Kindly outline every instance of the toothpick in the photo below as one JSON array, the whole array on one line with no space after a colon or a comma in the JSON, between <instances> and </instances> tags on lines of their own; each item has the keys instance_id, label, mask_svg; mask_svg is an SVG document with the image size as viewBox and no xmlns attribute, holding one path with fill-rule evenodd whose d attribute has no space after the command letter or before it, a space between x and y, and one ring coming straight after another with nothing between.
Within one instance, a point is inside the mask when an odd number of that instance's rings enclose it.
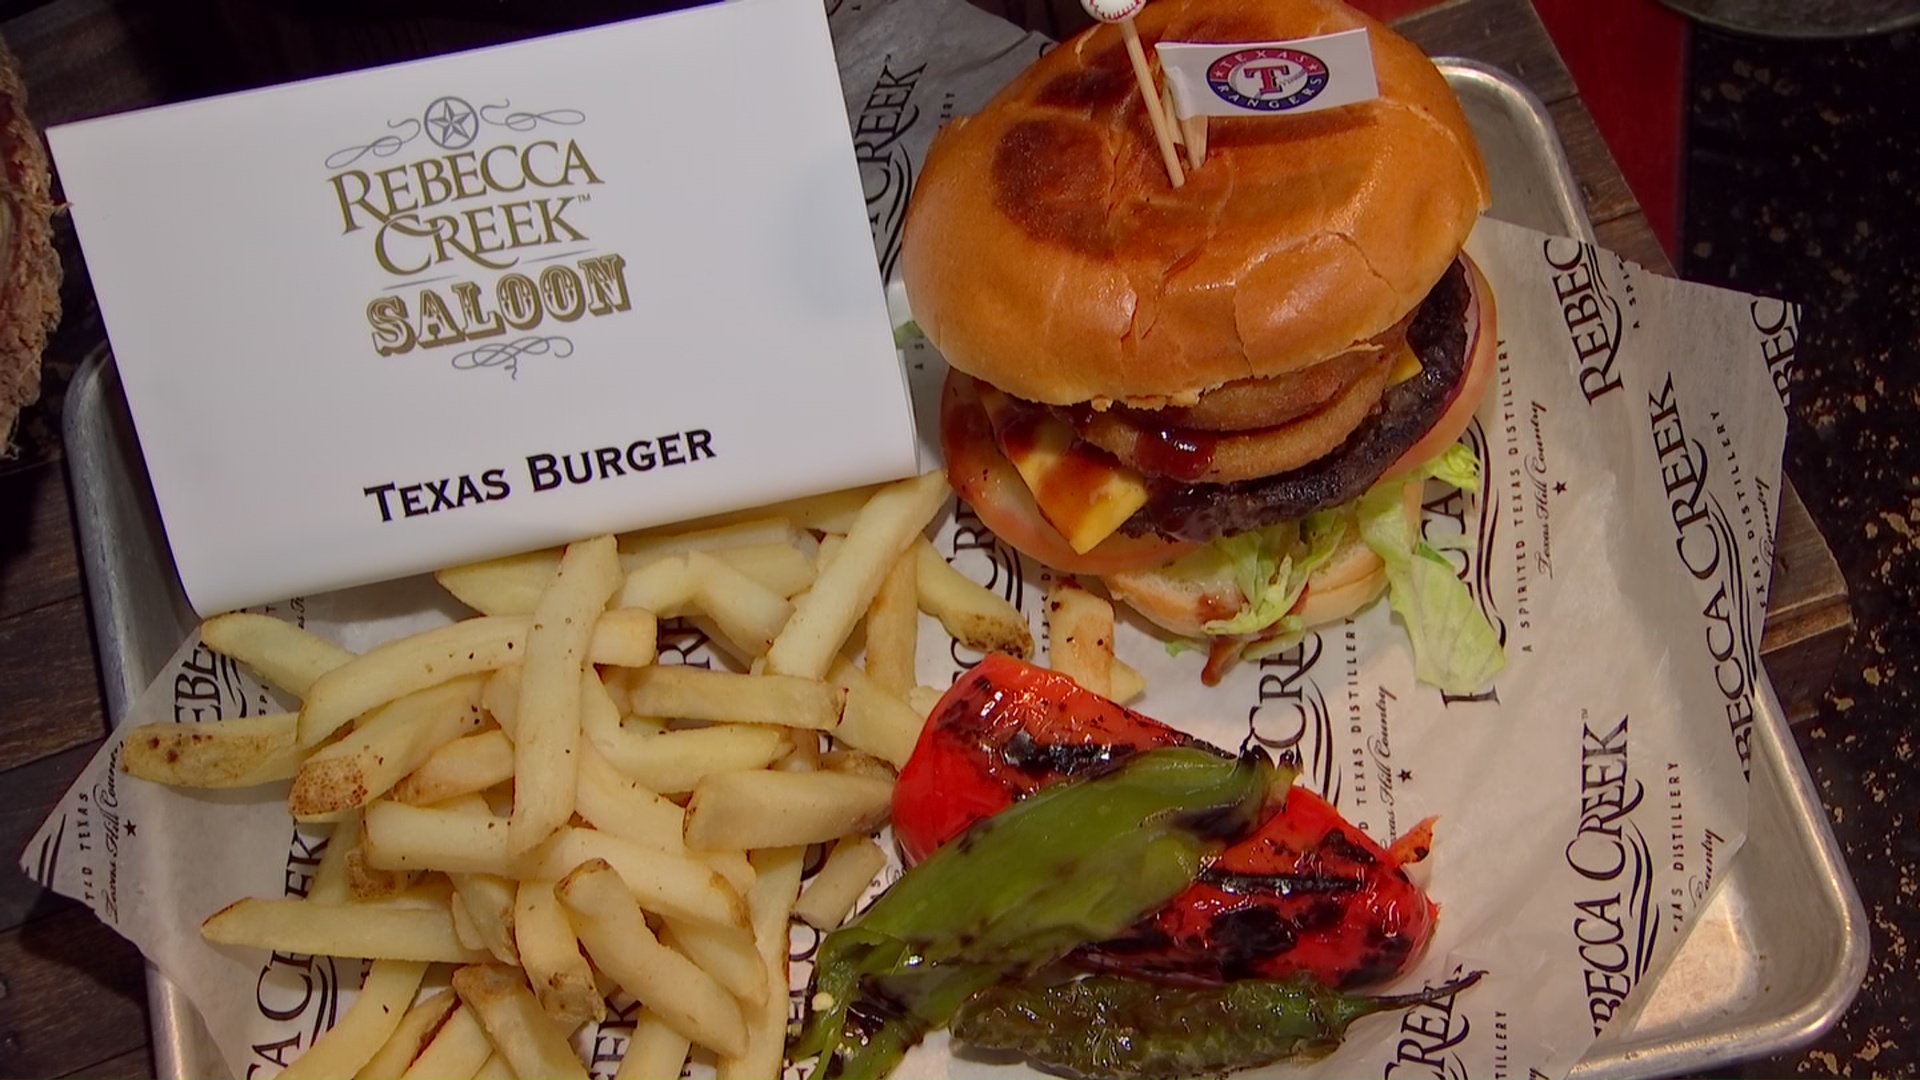
<instances>
[{"instance_id":1,"label":"toothpick","mask_svg":"<svg viewBox=\"0 0 1920 1080\"><path fill-rule=\"evenodd\" d=\"M1162 86L1162 112L1178 120L1171 131L1175 144L1185 149L1187 162L1191 169L1197 170L1204 165L1206 157L1208 125L1208 117L1204 114L1179 119L1174 103L1170 84Z\"/></svg>"},{"instance_id":2,"label":"toothpick","mask_svg":"<svg viewBox=\"0 0 1920 1080\"><path fill-rule=\"evenodd\" d=\"M1133 16L1144 7L1145 0L1081 0L1083 9L1099 22L1119 25L1141 93L1142 99L1154 131L1172 187L1177 188L1183 186L1185 178L1166 113L1161 107L1160 92L1155 82L1134 22Z\"/></svg>"},{"instance_id":3,"label":"toothpick","mask_svg":"<svg viewBox=\"0 0 1920 1080\"><path fill-rule=\"evenodd\" d=\"M1182 187L1185 179L1179 158L1175 150L1166 114L1162 111L1160 98L1133 19L1129 17L1119 23L1149 117L1155 133L1171 185L1176 189Z\"/></svg>"},{"instance_id":4,"label":"toothpick","mask_svg":"<svg viewBox=\"0 0 1920 1080\"><path fill-rule=\"evenodd\" d=\"M1180 120L1189 163L1197 171L1206 161L1209 116L1202 114Z\"/></svg>"}]
</instances>

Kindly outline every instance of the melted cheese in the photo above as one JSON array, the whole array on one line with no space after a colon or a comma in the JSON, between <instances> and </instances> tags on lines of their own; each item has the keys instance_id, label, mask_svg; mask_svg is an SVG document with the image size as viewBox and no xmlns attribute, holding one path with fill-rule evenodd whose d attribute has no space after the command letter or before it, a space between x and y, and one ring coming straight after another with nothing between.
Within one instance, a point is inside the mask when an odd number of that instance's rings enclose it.
<instances>
[{"instance_id":1,"label":"melted cheese","mask_svg":"<svg viewBox=\"0 0 1920 1080\"><path fill-rule=\"evenodd\" d=\"M1416 376L1423 370L1423 366L1418 358L1408 345L1403 342L1399 347L1389 374L1388 384L1393 385L1403 382Z\"/></svg>"},{"instance_id":2,"label":"melted cheese","mask_svg":"<svg viewBox=\"0 0 1920 1080\"><path fill-rule=\"evenodd\" d=\"M1110 536L1148 500L1148 490L1144 475L1080 444L1071 426L1045 413L1014 416L1021 408L1005 395L981 383L980 398L994 428L999 446L1031 491L1040 512L1078 554L1085 554ZM1009 428L1018 426L1019 438L1008 437Z\"/></svg>"}]
</instances>

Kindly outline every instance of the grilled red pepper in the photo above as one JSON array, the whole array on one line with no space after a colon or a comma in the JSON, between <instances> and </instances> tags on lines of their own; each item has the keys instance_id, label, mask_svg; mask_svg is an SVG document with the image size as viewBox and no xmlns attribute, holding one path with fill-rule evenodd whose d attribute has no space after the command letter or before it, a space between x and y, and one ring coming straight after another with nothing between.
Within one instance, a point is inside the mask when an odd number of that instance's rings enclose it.
<instances>
[{"instance_id":1,"label":"grilled red pepper","mask_svg":"<svg viewBox=\"0 0 1920 1080\"><path fill-rule=\"evenodd\" d=\"M1431 935L1438 910L1401 868L1424 855L1430 833L1424 822L1388 851L1346 821L1322 798L1296 787L1252 835L1227 849L1196 883L1162 910L1113 940L1079 950L1074 961L1091 968L1205 983L1245 978L1282 979L1305 972L1331 988L1351 988L1387 979L1410 965ZM1152 747L1202 744L1182 732L1086 691L1065 676L996 654L963 675L937 706L896 786L893 808L894 831L909 861L921 859L980 819L1003 809L1051 780L1106 765Z\"/></svg>"}]
</instances>

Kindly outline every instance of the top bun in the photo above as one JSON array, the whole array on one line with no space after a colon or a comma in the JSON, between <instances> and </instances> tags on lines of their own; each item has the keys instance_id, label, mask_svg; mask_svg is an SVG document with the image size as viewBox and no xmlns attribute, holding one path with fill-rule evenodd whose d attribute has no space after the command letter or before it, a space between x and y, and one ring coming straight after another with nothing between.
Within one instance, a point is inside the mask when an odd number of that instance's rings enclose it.
<instances>
[{"instance_id":1,"label":"top bun","mask_svg":"<svg viewBox=\"0 0 1920 1080\"><path fill-rule=\"evenodd\" d=\"M1205 163L1171 188L1118 27L1099 25L1047 53L971 118L949 123L931 147L906 220L902 269L916 322L952 365L1021 398L1054 404L1122 402L1148 408L1192 404L1200 393L1230 381L1282 374L1311 365L1386 331L1438 282L1490 200L1483 165L1458 100L1426 55L1382 24L1333 0L1154 0L1135 20L1141 39L1216 43L1297 39L1364 26L1370 34L1380 98L1293 117L1213 117Z\"/></svg>"}]
</instances>

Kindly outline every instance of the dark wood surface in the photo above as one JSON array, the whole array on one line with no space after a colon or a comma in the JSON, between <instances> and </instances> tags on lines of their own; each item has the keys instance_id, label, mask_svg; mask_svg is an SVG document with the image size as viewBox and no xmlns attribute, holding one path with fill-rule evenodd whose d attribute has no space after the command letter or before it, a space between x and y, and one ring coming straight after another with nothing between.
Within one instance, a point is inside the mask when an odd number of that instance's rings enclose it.
<instances>
[{"instance_id":1,"label":"dark wood surface","mask_svg":"<svg viewBox=\"0 0 1920 1080\"><path fill-rule=\"evenodd\" d=\"M140 955L81 908L34 888L16 868L14 856L104 737L105 714L74 539L67 482L56 437L59 379L100 335L78 259L69 247L68 317L49 354L50 395L25 430L41 433L0 479L0 794L0 851L8 856L0 875L0 1076L153 1077ZM259 83L277 71L300 75L413 54L450 43L474 44L526 34L531 22L478 21L461 8L451 17L407 19L347 6L324 16L304 7L217 3L173 9L113 0L56 0L0 21L0 33L21 59L36 121L54 123L230 88L208 64L244 67L234 78ZM1654 268L1671 269L1579 99L1572 79L1526 0L1455 0L1404 21L1402 30L1433 53L1479 58L1519 75L1547 105L1561 133L1602 244ZM1808 715L1826 687L1851 625L1844 581L1792 488L1782 509L1773 602L1763 646L1767 666L1791 716ZM1002 13L1057 33L1079 25L1078 1L1020 0ZM265 46L208 56L206 38L182 34L180 11L197 11L202 35L216 22ZM505 4L500 11L566 9Z\"/></svg>"}]
</instances>

